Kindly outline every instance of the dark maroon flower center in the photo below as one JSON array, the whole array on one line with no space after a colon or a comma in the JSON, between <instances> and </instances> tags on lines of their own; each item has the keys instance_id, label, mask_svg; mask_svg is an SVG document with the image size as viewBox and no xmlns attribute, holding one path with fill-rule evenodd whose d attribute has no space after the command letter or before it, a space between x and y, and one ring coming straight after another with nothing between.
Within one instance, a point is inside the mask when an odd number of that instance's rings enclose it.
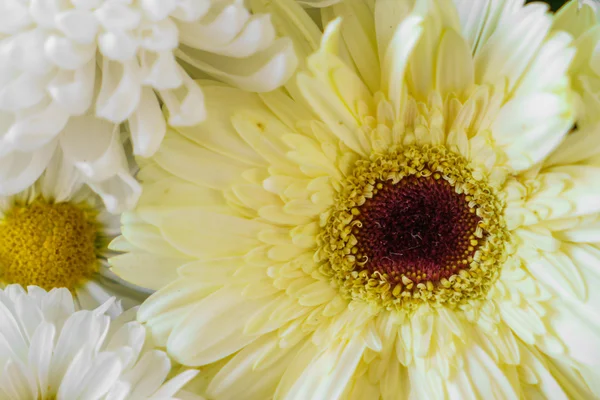
<instances>
[{"instance_id":1,"label":"dark maroon flower center","mask_svg":"<svg viewBox=\"0 0 600 400\"><path fill-rule=\"evenodd\" d=\"M392 282L399 282L403 274L416 283L427 281L437 282L443 278L448 278L462 269L467 268L482 240L473 235L481 219L475 214L475 208L469 206L470 198L463 194L458 194L453 186L437 174L429 177L405 177L395 184L391 181L381 182L377 184L374 196L366 201L359 209L360 213L356 218L363 224L354 228L354 234L357 239L357 258L359 262L367 260L365 266L371 273L377 272L387 275Z\"/></svg>"}]
</instances>

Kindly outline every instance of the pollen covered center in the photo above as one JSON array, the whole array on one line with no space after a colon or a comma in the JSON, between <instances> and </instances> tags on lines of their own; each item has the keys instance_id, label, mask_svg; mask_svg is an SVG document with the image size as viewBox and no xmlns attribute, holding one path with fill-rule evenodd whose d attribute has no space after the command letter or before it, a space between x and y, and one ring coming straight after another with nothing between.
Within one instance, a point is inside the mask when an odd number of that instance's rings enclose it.
<instances>
[{"instance_id":1,"label":"pollen covered center","mask_svg":"<svg viewBox=\"0 0 600 400\"><path fill-rule=\"evenodd\" d=\"M98 270L97 251L98 229L95 212L82 205L77 205L70 203L52 203L39 199L27 205L15 205L0 224L0 280L6 284L18 283L23 286L36 285L48 290L57 287L65 287L71 290L88 279Z\"/></svg>"},{"instance_id":2,"label":"pollen covered center","mask_svg":"<svg viewBox=\"0 0 600 400\"><path fill-rule=\"evenodd\" d=\"M506 257L505 250L510 239L503 217L503 204L481 174L474 173L466 159L442 146L425 145L408 147L357 161L352 174L347 177L318 239L317 259L321 261L321 270L346 298L366 300L385 308L412 312L422 303L438 306L459 307L485 297L498 276L500 268Z\"/></svg>"},{"instance_id":3,"label":"pollen covered center","mask_svg":"<svg viewBox=\"0 0 600 400\"><path fill-rule=\"evenodd\" d=\"M429 281L436 284L442 278L448 278L457 273L472 261L481 240L475 236L481 218L476 215L476 208L468 205L472 196L457 193L449 182L441 178L440 172L427 177L408 176L395 184L390 181L378 182L373 191L373 196L357 209L362 226L353 228L357 242L357 259L366 261L364 265L371 273L378 272L386 274L393 283L400 283L403 276L407 277L415 284Z\"/></svg>"}]
</instances>

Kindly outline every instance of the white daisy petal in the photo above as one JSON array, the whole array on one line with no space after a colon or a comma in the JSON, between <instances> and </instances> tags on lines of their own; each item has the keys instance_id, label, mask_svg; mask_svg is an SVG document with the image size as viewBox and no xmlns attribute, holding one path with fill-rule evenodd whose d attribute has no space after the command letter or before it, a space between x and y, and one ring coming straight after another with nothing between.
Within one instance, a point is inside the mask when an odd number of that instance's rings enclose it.
<instances>
[{"instance_id":1,"label":"white daisy petal","mask_svg":"<svg viewBox=\"0 0 600 400\"><path fill-rule=\"evenodd\" d=\"M29 398L51 399L56 398L80 398L85 399L116 398L120 398L152 399L178 397L180 389L199 372L191 370L178 374L173 373L170 381L166 379L171 370L169 358L164 352L141 347L147 333L145 326L133 320L135 315L130 313L126 317L128 327L136 332L136 341L119 341L119 346L114 346L119 330L109 330L111 319L102 313L106 310L86 311L76 311L71 298L70 310L57 320L38 319L32 340L22 346L16 340L9 344L14 351L0 358L0 394L22 399ZM64 307L61 300L37 287L30 287L28 292L21 290L14 300L5 299L5 306L15 307L14 301L35 300L37 313L61 314ZM0 332L6 333L15 319L19 322L24 315L13 313L0 319ZM136 356L127 364L122 363L121 354L131 353ZM0 299L9 291L0 289ZM41 303L45 304L44 311L40 307Z\"/></svg>"}]
</instances>

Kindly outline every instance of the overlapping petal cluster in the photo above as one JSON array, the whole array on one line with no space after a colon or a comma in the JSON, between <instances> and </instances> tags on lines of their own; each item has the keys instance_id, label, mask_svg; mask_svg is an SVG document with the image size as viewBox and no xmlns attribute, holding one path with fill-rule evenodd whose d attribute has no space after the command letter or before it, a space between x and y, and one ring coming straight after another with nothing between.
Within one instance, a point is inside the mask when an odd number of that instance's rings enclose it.
<instances>
[{"instance_id":1,"label":"overlapping petal cluster","mask_svg":"<svg viewBox=\"0 0 600 400\"><path fill-rule=\"evenodd\" d=\"M68 289L57 289L47 292L33 285L25 290L20 286L12 285L0 291L0 395L1 399L112 399L164 399L184 395L180 389L199 372L195 370L189 370L176 374L167 355L162 351L155 349L145 327L134 320L135 313L129 312L112 319L105 314L112 300L93 310L77 310ZM186 398L203 400L199 397L189 394Z\"/></svg>"},{"instance_id":2,"label":"overlapping petal cluster","mask_svg":"<svg viewBox=\"0 0 600 400\"><path fill-rule=\"evenodd\" d=\"M600 201L599 172L600 146L589 145L591 131L570 132L581 117L571 68L577 56L572 36L558 27L545 6L517 1L345 1L322 9L316 24L293 0L273 1L250 1L255 10L269 10L281 23L281 32L293 38L301 61L301 73L282 90L256 95L217 83L204 85L210 119L195 127L170 129L158 152L139 171L145 191L135 212L123 219L123 234L112 247L129 253L112 259L113 271L129 281L159 290L142 305L138 317L178 362L201 367L208 378L202 390L218 399L525 398L588 398L599 393L597 368L600 357L600 299L593 289L598 282ZM365 248L362 215L379 190L396 191L385 199L407 199L407 193L442 193L434 179L443 179L466 204L460 215L473 212L463 256L450 253L448 270L457 272L448 279L416 267L377 269L356 258L382 248ZM368 208L369 227L388 222L371 218L378 209ZM393 186L406 181L415 187L406 192ZM392 263L406 248L387 254ZM381 206L392 213L396 204ZM423 236L415 230L409 241ZM430 240L432 246L448 245ZM355 174L362 167L368 174Z\"/></svg>"},{"instance_id":3,"label":"overlapping petal cluster","mask_svg":"<svg viewBox=\"0 0 600 400\"><path fill-rule=\"evenodd\" d=\"M129 171L126 141L130 141L134 154L147 157L156 151L166 131L166 121L160 106L165 108L171 125L192 125L205 119L203 92L176 58L181 57L191 64L192 76L202 72L252 91L270 91L288 79L295 66L295 57L290 43L285 39L277 39L268 14L252 15L241 0L160 0L125 1L113 0L49 0L35 1L3 0L0 4L0 195L11 195L28 187L41 175L55 152L63 152L83 181L104 198L110 211L118 212L133 206L139 195L139 186Z\"/></svg>"}]
</instances>

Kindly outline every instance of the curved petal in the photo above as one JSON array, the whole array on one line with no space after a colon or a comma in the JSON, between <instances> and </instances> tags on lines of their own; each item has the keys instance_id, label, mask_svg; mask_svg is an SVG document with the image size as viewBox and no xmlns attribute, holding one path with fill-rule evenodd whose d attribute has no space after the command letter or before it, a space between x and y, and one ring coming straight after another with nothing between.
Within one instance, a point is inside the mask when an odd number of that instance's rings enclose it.
<instances>
[{"instance_id":1,"label":"curved petal","mask_svg":"<svg viewBox=\"0 0 600 400\"><path fill-rule=\"evenodd\" d=\"M50 161L55 151L57 145L57 141L52 141L38 150L26 153L15 151L5 156L0 158L0 193L4 195L13 195L25 189L34 183L41 175Z\"/></svg>"},{"instance_id":2,"label":"curved petal","mask_svg":"<svg viewBox=\"0 0 600 400\"><path fill-rule=\"evenodd\" d=\"M114 175L119 171L127 168L123 147L120 138L120 130L119 125L91 116L72 117L60 137L60 143L66 159L73 163L87 179L94 181L106 180Z\"/></svg>"}]
</instances>

